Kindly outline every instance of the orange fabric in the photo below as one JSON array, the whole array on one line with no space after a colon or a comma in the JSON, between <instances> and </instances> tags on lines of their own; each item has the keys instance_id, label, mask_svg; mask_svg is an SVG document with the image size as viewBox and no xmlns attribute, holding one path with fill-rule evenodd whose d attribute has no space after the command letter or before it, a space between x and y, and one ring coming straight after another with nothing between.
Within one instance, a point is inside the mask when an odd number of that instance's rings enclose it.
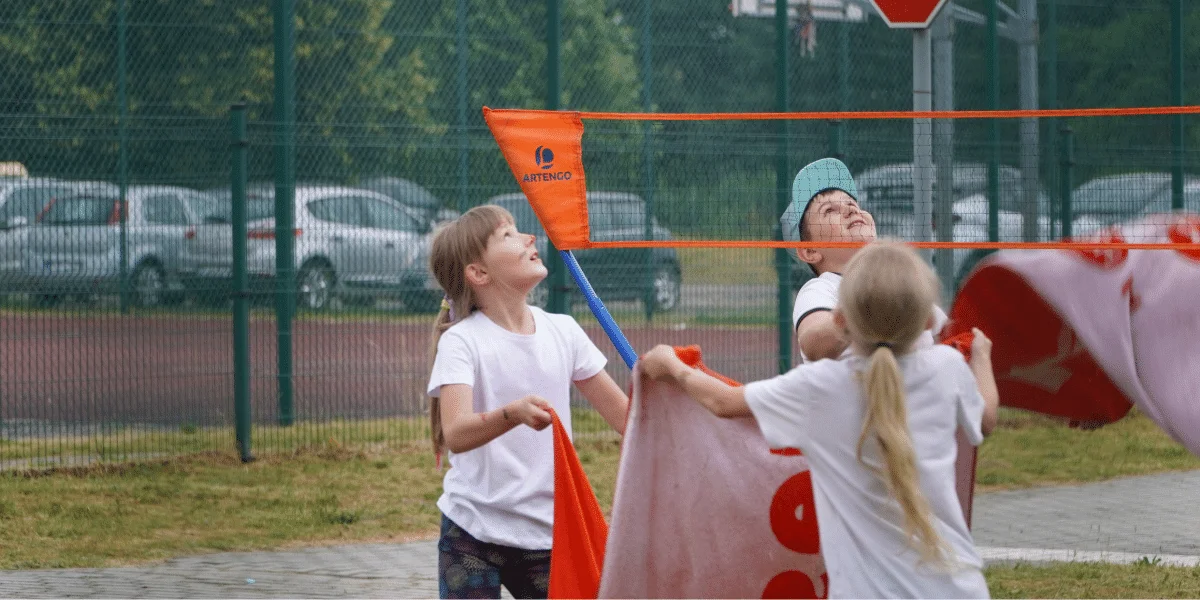
<instances>
[{"instance_id":1,"label":"orange fabric","mask_svg":"<svg viewBox=\"0 0 1200 600\"><path fill-rule=\"evenodd\" d=\"M589 248L589 238L585 177L582 159L582 145L583 125L577 113L548 111L494 110L483 107L484 117L516 179L551 241L558 250L569 250Z\"/></svg>"},{"instance_id":2,"label":"orange fabric","mask_svg":"<svg viewBox=\"0 0 1200 600\"><path fill-rule=\"evenodd\" d=\"M605 547L607 540L608 526L589 481L580 463L571 440L557 415L552 410L555 464L554 522L548 597L553 598L596 598L598 594Z\"/></svg>"},{"instance_id":3,"label":"orange fabric","mask_svg":"<svg viewBox=\"0 0 1200 600\"><path fill-rule=\"evenodd\" d=\"M974 339L974 335L972 331L966 330L946 339L943 339L941 343L952 347L957 350L963 355L965 360L969 362L971 359L971 346Z\"/></svg>"}]
</instances>

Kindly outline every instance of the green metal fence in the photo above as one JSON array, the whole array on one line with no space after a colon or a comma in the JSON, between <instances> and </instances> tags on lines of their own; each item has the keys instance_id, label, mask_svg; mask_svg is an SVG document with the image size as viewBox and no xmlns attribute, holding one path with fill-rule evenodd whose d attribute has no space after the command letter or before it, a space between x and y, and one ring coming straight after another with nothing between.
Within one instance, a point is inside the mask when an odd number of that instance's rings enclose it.
<instances>
[{"instance_id":1,"label":"green metal fence","mask_svg":"<svg viewBox=\"0 0 1200 600\"><path fill-rule=\"evenodd\" d=\"M424 415L430 321L440 297L424 268L430 226L472 206L495 200L521 211L517 187L481 117L482 106L664 112L906 110L912 107L912 35L887 28L880 19L837 21L733 15L725 0L344 1L11 0L0 6L0 162L15 162L0 179L0 230L4 259L0 367L0 467L130 459L205 450L284 451L306 443L399 444L428 438ZM772 239L791 175L810 159L841 155L857 176L884 233L914 240L910 120L832 122L588 123L584 149L589 181L597 206L614 201L611 226L637 238ZM935 156L954 166L944 183L982 240L1047 239L1154 209L1200 206L1194 118L1148 117L1037 120L1035 148L1015 121L956 121ZM738 379L765 377L791 364L791 298L806 274L781 252L683 248L660 253L581 252L580 259L638 351L658 342L703 345L708 364ZM1101 3L1062 0L1035 2L1036 104L1046 108L1185 104L1199 83L1179 76L1194 64L1200 12L1176 2ZM935 33L935 71L949 91L939 109L1021 108L1020 11L981 1L958 1L953 26ZM610 371L625 386L627 371L577 298L561 266L534 301L576 315L610 357ZM1033 158L1039 227L1011 225L1026 210L1022 170ZM606 435L604 425L581 404L576 429L582 435ZM245 396L253 429L237 428L235 396ZM957 253L949 276L958 278L981 253ZM245 281L234 271L233 253L245 244Z\"/></svg>"}]
</instances>

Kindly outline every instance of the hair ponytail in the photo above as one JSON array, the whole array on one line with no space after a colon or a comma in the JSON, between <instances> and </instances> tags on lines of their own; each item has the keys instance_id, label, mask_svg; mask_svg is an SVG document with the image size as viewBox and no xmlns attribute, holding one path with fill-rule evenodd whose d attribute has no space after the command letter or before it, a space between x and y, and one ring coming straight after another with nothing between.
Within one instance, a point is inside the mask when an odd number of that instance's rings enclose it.
<instances>
[{"instance_id":1,"label":"hair ponytail","mask_svg":"<svg viewBox=\"0 0 1200 600\"><path fill-rule=\"evenodd\" d=\"M483 205L471 209L453 221L443 226L434 234L431 247L429 268L446 295L433 324L429 354L431 366L436 358L438 344L443 333L459 321L471 315L478 307L474 291L466 280L465 272L467 265L482 259L490 236L501 225L514 222L512 215L502 207L491 205ZM432 446L440 469L442 451L446 448L441 416L440 398L430 397L430 421Z\"/></svg>"},{"instance_id":2,"label":"hair ponytail","mask_svg":"<svg viewBox=\"0 0 1200 600\"><path fill-rule=\"evenodd\" d=\"M440 469L441 454L445 447L444 433L441 426L440 398L436 397L430 397L430 432L433 452L437 458L438 465ZM454 324L451 317L452 312L449 302L444 299L433 325L429 355L431 364L436 356L438 343L443 333Z\"/></svg>"},{"instance_id":3,"label":"hair ponytail","mask_svg":"<svg viewBox=\"0 0 1200 600\"><path fill-rule=\"evenodd\" d=\"M920 488L915 454L907 420L907 411L903 377L894 352L885 344L879 344L871 355L864 383L867 405L863 428L859 438L856 451L859 462L883 478L891 495L897 500L904 514L904 529L910 540L917 542L915 546L924 562L945 565L947 558L946 547L933 524L931 506ZM863 460L863 447L872 436L876 440L885 464L884 472L870 466Z\"/></svg>"},{"instance_id":4,"label":"hair ponytail","mask_svg":"<svg viewBox=\"0 0 1200 600\"><path fill-rule=\"evenodd\" d=\"M847 328L856 347L870 352L867 370L860 375L866 403L864 421L856 450L858 461L881 478L903 512L903 526L910 546L919 552L923 562L947 566L953 555L937 532L929 501L922 492L913 443L909 427L904 378L896 356L908 353L931 319L931 308L937 300L940 284L930 268L912 248L896 242L876 242L860 250L848 264L839 291L838 309L845 316ZM872 440L877 444L883 463L882 467L869 465L863 460L864 449Z\"/></svg>"}]
</instances>

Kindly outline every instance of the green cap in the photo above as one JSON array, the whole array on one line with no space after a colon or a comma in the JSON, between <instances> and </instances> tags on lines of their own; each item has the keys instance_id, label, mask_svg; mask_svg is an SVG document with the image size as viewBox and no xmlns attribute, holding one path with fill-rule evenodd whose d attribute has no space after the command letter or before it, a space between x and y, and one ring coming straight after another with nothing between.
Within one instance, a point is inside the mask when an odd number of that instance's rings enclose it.
<instances>
[{"instance_id":1,"label":"green cap","mask_svg":"<svg viewBox=\"0 0 1200 600\"><path fill-rule=\"evenodd\" d=\"M813 198L822 192L832 189L842 190L857 201L858 197L856 186L848 169L840 160L833 158L824 158L808 164L797 173L793 183L791 201L780 219L784 240L796 242L801 240L800 233L805 213ZM799 260L796 249L787 249L794 259Z\"/></svg>"}]
</instances>

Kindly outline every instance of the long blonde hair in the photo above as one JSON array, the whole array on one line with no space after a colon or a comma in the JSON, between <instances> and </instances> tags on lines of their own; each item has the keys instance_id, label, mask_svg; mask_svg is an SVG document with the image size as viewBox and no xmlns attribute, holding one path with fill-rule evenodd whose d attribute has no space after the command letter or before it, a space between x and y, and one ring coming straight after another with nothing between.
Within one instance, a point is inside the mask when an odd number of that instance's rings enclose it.
<instances>
[{"instance_id":1,"label":"long blonde hair","mask_svg":"<svg viewBox=\"0 0 1200 600\"><path fill-rule=\"evenodd\" d=\"M469 316L479 308L475 292L466 280L465 272L468 265L482 260L490 237L500 225L515 223L512 215L502 207L491 205L483 205L471 209L453 221L443 226L436 232L432 241L429 267L447 297L434 321L430 351L430 365L436 357L438 343L443 333L456 323ZM438 398L430 398L430 414L431 436L434 451L439 457L445 446L444 433L441 426L440 402Z\"/></svg>"},{"instance_id":2,"label":"long blonde hair","mask_svg":"<svg viewBox=\"0 0 1200 600\"><path fill-rule=\"evenodd\" d=\"M897 500L904 513L904 528L910 545L919 552L923 562L945 565L949 563L948 549L935 528L929 502L921 490L914 449L908 423L904 380L896 357L909 352L927 325L940 292L939 282L931 269L915 251L902 243L885 241L871 244L856 253L847 266L839 290L838 308L844 314L852 343L869 352L869 365L862 380L867 404L863 427L856 449L859 462L883 478L891 495ZM877 443L886 464L886 471L869 465L863 459L863 447L872 440Z\"/></svg>"}]
</instances>

